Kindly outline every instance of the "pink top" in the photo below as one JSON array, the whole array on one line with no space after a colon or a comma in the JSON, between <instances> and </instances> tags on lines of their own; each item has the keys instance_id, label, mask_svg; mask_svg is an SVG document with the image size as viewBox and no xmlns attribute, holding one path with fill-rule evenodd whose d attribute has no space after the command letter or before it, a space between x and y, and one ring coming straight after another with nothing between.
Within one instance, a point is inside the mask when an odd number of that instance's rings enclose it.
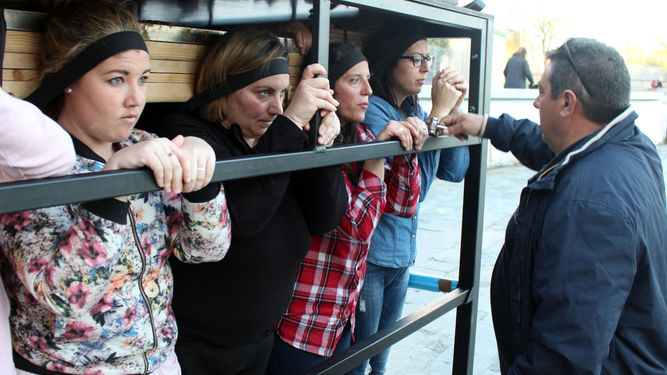
<instances>
[{"instance_id":1,"label":"pink top","mask_svg":"<svg viewBox=\"0 0 667 375\"><path fill-rule=\"evenodd\" d=\"M0 142L0 182L65 174L69 172L75 161L75 154L70 136L55 122L45 115L36 107L30 103L13 97L5 92L0 90Z\"/></svg>"},{"instance_id":2,"label":"pink top","mask_svg":"<svg viewBox=\"0 0 667 375\"><path fill-rule=\"evenodd\" d=\"M70 136L55 122L45 115L36 107L30 103L13 97L0 89L0 160L0 182L4 182L23 179L36 178L68 173L75 162L75 154ZM9 311L9 303L0 277L0 374L15 374L12 356L11 336L8 323Z\"/></svg>"}]
</instances>

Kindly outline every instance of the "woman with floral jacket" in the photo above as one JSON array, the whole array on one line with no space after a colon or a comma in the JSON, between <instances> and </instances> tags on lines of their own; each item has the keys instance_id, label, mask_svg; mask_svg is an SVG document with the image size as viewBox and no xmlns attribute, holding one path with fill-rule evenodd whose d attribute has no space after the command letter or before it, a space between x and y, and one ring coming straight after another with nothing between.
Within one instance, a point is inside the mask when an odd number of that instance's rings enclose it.
<instances>
[{"instance_id":1,"label":"woman with floral jacket","mask_svg":"<svg viewBox=\"0 0 667 375\"><path fill-rule=\"evenodd\" d=\"M230 225L224 194L219 183L208 184L213 172L215 157L211 148L199 138L179 136L171 140L133 129L146 101L146 83L150 70L149 56L137 20L123 7L104 1L70 1L52 14L46 29L43 56L47 68L41 85L28 99L48 112L71 135L77 156L72 174L120 169L150 168L163 191L144 193L22 212L0 216L0 244L3 254L3 277L12 304L11 321L15 364L19 374L181 374L173 349L178 334L171 306L173 282L167 259L172 253L185 262L217 261L224 257L230 243Z\"/></svg>"}]
</instances>

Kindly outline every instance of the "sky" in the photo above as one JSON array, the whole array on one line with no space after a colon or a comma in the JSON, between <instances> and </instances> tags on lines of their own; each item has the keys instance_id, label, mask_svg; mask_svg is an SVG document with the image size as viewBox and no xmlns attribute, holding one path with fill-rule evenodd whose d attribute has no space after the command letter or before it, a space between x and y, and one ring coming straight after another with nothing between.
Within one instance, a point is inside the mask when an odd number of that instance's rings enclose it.
<instances>
[{"instance_id":1,"label":"sky","mask_svg":"<svg viewBox=\"0 0 667 375\"><path fill-rule=\"evenodd\" d=\"M650 50L658 48L660 39L667 44L667 18L667 0L647 0L637 1L615 0L485 0L486 6L481 12L494 15L495 29L505 32L508 28L518 29L525 28L530 30L536 19L543 15L560 19L561 32L554 41L556 47L569 37L588 37L596 39L620 49L627 43ZM458 5L465 5L468 0L460 0Z\"/></svg>"}]
</instances>

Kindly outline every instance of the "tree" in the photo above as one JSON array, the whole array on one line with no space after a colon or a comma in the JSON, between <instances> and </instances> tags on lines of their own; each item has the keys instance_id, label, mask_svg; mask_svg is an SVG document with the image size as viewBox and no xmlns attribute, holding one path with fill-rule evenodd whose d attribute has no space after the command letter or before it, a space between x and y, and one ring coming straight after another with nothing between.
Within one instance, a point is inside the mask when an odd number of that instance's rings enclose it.
<instances>
[{"instance_id":1,"label":"tree","mask_svg":"<svg viewBox=\"0 0 667 375\"><path fill-rule=\"evenodd\" d=\"M538 19L536 27L537 31L536 33L541 42L542 51L544 60L544 64L546 65L546 53L552 49L551 45L553 40L559 33L559 19L553 17L543 16Z\"/></svg>"}]
</instances>

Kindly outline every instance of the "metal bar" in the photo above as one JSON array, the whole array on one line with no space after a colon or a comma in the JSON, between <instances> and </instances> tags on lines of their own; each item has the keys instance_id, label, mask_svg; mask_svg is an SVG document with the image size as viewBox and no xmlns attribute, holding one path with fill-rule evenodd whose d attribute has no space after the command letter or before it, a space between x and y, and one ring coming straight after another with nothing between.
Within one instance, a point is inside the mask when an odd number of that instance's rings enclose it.
<instances>
[{"instance_id":1,"label":"metal bar","mask_svg":"<svg viewBox=\"0 0 667 375\"><path fill-rule=\"evenodd\" d=\"M315 61L322 65L326 69L328 69L328 51L330 19L330 0L313 0L313 30L312 28L313 37L312 55L315 56ZM320 152L324 152L324 145L317 145L318 132L322 117L318 110L310 121L309 142L316 151Z\"/></svg>"},{"instance_id":2,"label":"metal bar","mask_svg":"<svg viewBox=\"0 0 667 375\"><path fill-rule=\"evenodd\" d=\"M473 368L479 285L485 186L487 151L487 141L482 144L470 147L470 165L465 178L459 272L459 286L470 290L468 302L457 309L453 363L452 374L472 374ZM471 33L470 87L469 100L469 112L479 113L489 107L489 83L490 68L487 64L486 54L490 54L492 26Z\"/></svg>"},{"instance_id":3,"label":"metal bar","mask_svg":"<svg viewBox=\"0 0 667 375\"><path fill-rule=\"evenodd\" d=\"M333 356L302 374L303 375L325 375L342 374L352 369L366 360L413 333L448 312L464 303L468 298L469 290L458 288L448 293L435 301L405 317L386 328L369 337L354 344L347 349Z\"/></svg>"},{"instance_id":4,"label":"metal bar","mask_svg":"<svg viewBox=\"0 0 667 375\"><path fill-rule=\"evenodd\" d=\"M4 57L6 41L6 33L7 27L5 18L6 10L2 7L0 7L0 13L1 11L0 18L0 72L2 72L4 66L3 61L4 63ZM0 76L0 86L2 83L2 76Z\"/></svg>"},{"instance_id":5,"label":"metal bar","mask_svg":"<svg viewBox=\"0 0 667 375\"><path fill-rule=\"evenodd\" d=\"M405 16L420 18L424 20L436 21L438 23L458 28L476 29L480 29L484 27L489 16L478 12L473 12L467 9L460 7L452 7L436 6L433 4L426 5L408 1L365 0L343 0L340 4L372 8L377 11L391 12Z\"/></svg>"},{"instance_id":6,"label":"metal bar","mask_svg":"<svg viewBox=\"0 0 667 375\"><path fill-rule=\"evenodd\" d=\"M150 171L146 169L90 173L0 184L0 214L5 213L76 202L81 202L122 195L159 190ZM313 168L393 155L406 154L397 140L330 148L323 152L310 151L286 154L264 155L255 157L223 160L216 163L216 169L213 176L213 181L220 181ZM479 143L477 137L463 143L452 137L430 137L422 149L427 150L446 147L463 146Z\"/></svg>"}]
</instances>

